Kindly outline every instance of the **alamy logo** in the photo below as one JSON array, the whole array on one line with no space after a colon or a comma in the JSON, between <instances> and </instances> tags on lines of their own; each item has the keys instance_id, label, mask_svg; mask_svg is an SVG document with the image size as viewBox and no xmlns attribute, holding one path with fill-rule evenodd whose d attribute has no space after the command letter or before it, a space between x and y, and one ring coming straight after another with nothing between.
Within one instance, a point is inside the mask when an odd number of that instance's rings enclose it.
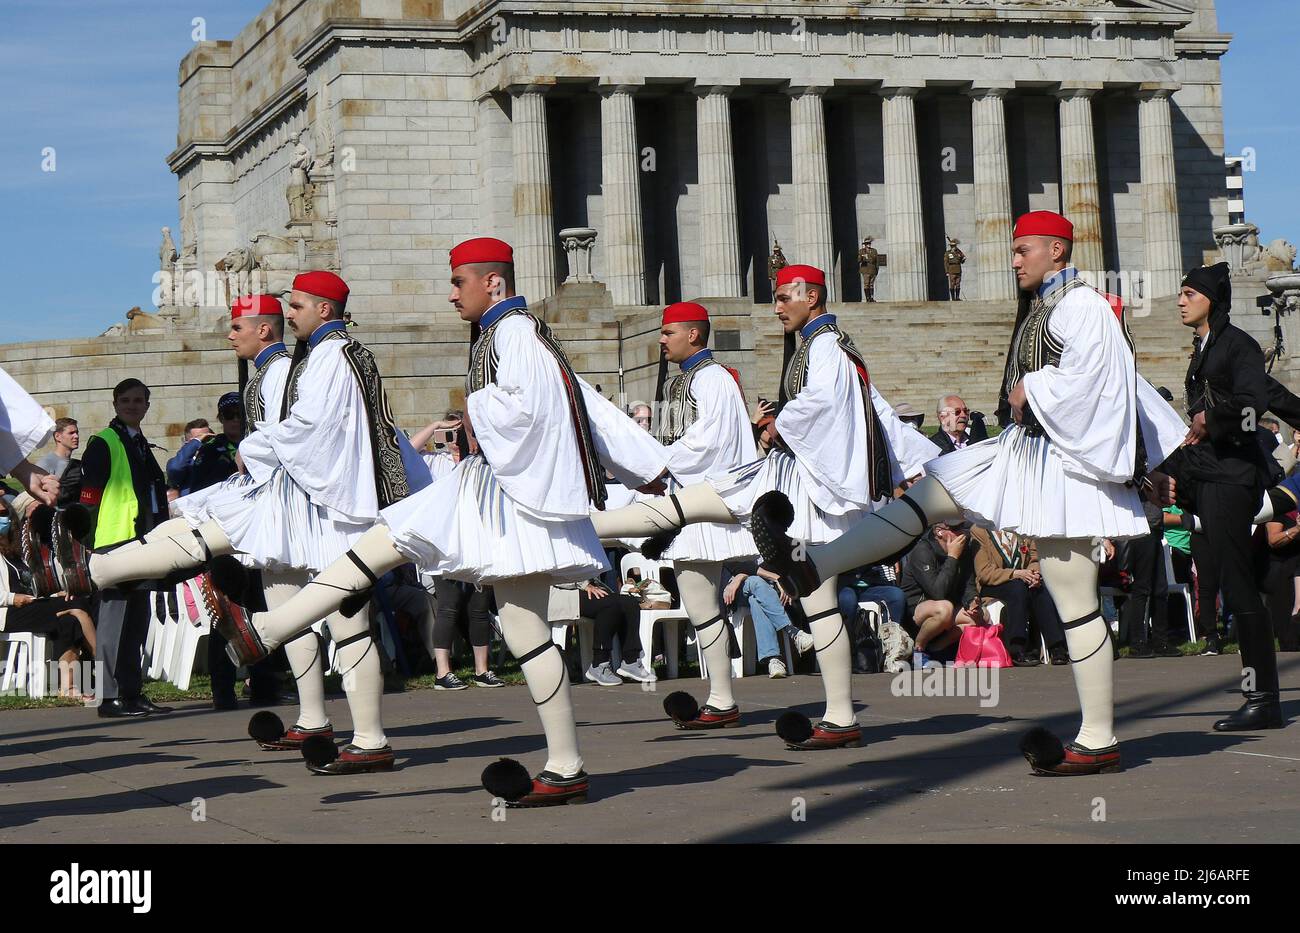
<instances>
[{"instance_id":1,"label":"alamy logo","mask_svg":"<svg viewBox=\"0 0 1300 933\"><path fill-rule=\"evenodd\" d=\"M152 870L134 870L82 869L75 861L68 870L56 870L51 875L50 902L56 904L130 904L134 913L141 914L150 912Z\"/></svg>"}]
</instances>

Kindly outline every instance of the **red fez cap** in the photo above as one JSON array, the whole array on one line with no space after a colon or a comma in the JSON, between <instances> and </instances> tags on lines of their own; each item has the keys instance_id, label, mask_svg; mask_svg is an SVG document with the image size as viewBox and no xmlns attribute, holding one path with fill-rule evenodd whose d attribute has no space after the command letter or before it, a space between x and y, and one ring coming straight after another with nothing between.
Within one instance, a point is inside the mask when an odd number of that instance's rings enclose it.
<instances>
[{"instance_id":1,"label":"red fez cap","mask_svg":"<svg viewBox=\"0 0 1300 933\"><path fill-rule=\"evenodd\" d=\"M1021 216L1014 227L1013 239L1025 236L1043 236L1057 238L1073 242L1074 234L1073 224L1063 216L1049 211L1034 211Z\"/></svg>"},{"instance_id":2,"label":"red fez cap","mask_svg":"<svg viewBox=\"0 0 1300 933\"><path fill-rule=\"evenodd\" d=\"M237 298L230 311L232 320L242 317L255 316L283 316L283 311L280 301L276 296L268 294L259 294Z\"/></svg>"},{"instance_id":3,"label":"red fez cap","mask_svg":"<svg viewBox=\"0 0 1300 933\"><path fill-rule=\"evenodd\" d=\"M705 322L709 320L708 312L702 305L692 302L678 302L665 307L661 324L666 325L677 323L698 322Z\"/></svg>"},{"instance_id":4,"label":"red fez cap","mask_svg":"<svg viewBox=\"0 0 1300 933\"><path fill-rule=\"evenodd\" d=\"M809 265L794 264L786 266L779 270L777 275L776 284L778 286L801 280L806 284L825 286L825 275L821 270Z\"/></svg>"},{"instance_id":5,"label":"red fez cap","mask_svg":"<svg viewBox=\"0 0 1300 933\"><path fill-rule=\"evenodd\" d=\"M501 240L488 237L481 237L465 241L452 248L450 255L450 265L452 269L464 264L477 263L504 263L513 264L513 251L510 245Z\"/></svg>"},{"instance_id":6,"label":"red fez cap","mask_svg":"<svg viewBox=\"0 0 1300 933\"><path fill-rule=\"evenodd\" d=\"M293 289L318 297L344 303L346 302L350 291L344 280L337 275L328 271L319 270L302 273L296 276L293 282Z\"/></svg>"}]
</instances>

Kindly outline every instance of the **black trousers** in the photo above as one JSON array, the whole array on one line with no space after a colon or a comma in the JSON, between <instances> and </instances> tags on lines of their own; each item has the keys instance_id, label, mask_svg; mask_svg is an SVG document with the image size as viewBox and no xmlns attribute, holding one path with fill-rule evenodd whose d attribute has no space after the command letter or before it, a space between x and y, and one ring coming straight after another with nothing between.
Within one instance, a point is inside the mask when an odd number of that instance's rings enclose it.
<instances>
[{"instance_id":1,"label":"black trousers","mask_svg":"<svg viewBox=\"0 0 1300 933\"><path fill-rule=\"evenodd\" d=\"M1196 631L1202 637L1218 637L1218 600L1220 589L1220 557L1210 545L1204 533L1193 533L1191 537L1191 556L1196 568L1194 583L1194 609Z\"/></svg>"},{"instance_id":2,"label":"black trousers","mask_svg":"<svg viewBox=\"0 0 1300 933\"><path fill-rule=\"evenodd\" d=\"M213 628L207 641L208 667L214 701L236 699L235 678L237 669L226 653L227 640ZM249 667L250 695L254 701L273 702L279 695L279 683L276 673L282 666L280 662L284 655L283 647ZM182 619L179 624L188 625L188 621Z\"/></svg>"},{"instance_id":3,"label":"black trousers","mask_svg":"<svg viewBox=\"0 0 1300 933\"><path fill-rule=\"evenodd\" d=\"M153 593L146 590L128 591L110 589L100 591L100 602L95 614L97 659L103 662L103 679L97 690L102 699L129 698L139 697L142 692L142 652L148 631Z\"/></svg>"},{"instance_id":4,"label":"black trousers","mask_svg":"<svg viewBox=\"0 0 1300 933\"><path fill-rule=\"evenodd\" d=\"M1271 623L1278 639L1280 650L1293 651L1300 649L1300 629L1293 621L1293 611L1295 599L1295 577L1298 566L1297 561L1292 560L1270 560L1266 580L1266 596Z\"/></svg>"},{"instance_id":5,"label":"black trousers","mask_svg":"<svg viewBox=\"0 0 1300 933\"><path fill-rule=\"evenodd\" d=\"M1132 582L1128 597L1121 608L1119 625L1122 640L1126 635L1129 646L1145 645L1148 641L1164 646L1169 640L1168 611L1168 582L1164 565L1162 537L1153 533L1146 537L1127 541L1126 567L1131 575ZM1150 632L1148 637L1146 623L1149 609Z\"/></svg>"},{"instance_id":6,"label":"black trousers","mask_svg":"<svg viewBox=\"0 0 1300 933\"><path fill-rule=\"evenodd\" d=\"M1034 654L1038 646L1030 641L1031 621L1041 633L1050 650L1065 645L1065 637L1058 611L1045 586L1030 588L1024 581L1014 579L1002 584L982 587L979 595L998 599L1005 605L1001 617L1004 628L1004 640L1010 653L1024 652Z\"/></svg>"},{"instance_id":7,"label":"black trousers","mask_svg":"<svg viewBox=\"0 0 1300 933\"><path fill-rule=\"evenodd\" d=\"M611 660L613 637L619 636L623 661L629 664L637 659L641 651L640 634L640 601L631 595L611 594L601 598L591 598L584 589L579 593L579 612L582 617L593 619L594 625L593 663L600 664Z\"/></svg>"},{"instance_id":8,"label":"black trousers","mask_svg":"<svg viewBox=\"0 0 1300 933\"><path fill-rule=\"evenodd\" d=\"M456 628L465 620L462 629L472 647L489 646L491 637L491 624L490 615L493 603L493 594L490 586L480 590L471 585L440 577L435 582L435 594L436 606L433 630L434 648L451 649Z\"/></svg>"},{"instance_id":9,"label":"black trousers","mask_svg":"<svg viewBox=\"0 0 1300 933\"><path fill-rule=\"evenodd\" d=\"M1279 686L1272 626L1257 587L1252 542L1252 518L1258 510L1262 493L1258 487L1202 482L1192 482L1189 491L1203 526L1206 549L1218 560L1219 584L1222 589L1226 611L1233 616L1240 646L1243 672L1253 671L1254 691L1277 693ZM1212 593L1198 583L1198 588L1203 594Z\"/></svg>"}]
</instances>

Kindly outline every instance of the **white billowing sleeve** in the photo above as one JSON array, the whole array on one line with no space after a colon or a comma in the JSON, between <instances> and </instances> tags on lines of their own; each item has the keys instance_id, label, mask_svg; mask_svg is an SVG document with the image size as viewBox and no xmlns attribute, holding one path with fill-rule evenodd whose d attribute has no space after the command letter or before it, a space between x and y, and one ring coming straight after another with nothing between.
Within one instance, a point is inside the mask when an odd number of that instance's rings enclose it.
<instances>
[{"instance_id":1,"label":"white billowing sleeve","mask_svg":"<svg viewBox=\"0 0 1300 933\"><path fill-rule=\"evenodd\" d=\"M711 474L724 472L758 459L752 426L738 385L730 373L722 365L711 365L695 375L692 386L697 412L696 419L679 439L668 447L668 469L680 484L687 485L702 481Z\"/></svg>"},{"instance_id":2,"label":"white billowing sleeve","mask_svg":"<svg viewBox=\"0 0 1300 933\"><path fill-rule=\"evenodd\" d=\"M891 466L895 469L892 479L895 484L920 474L925 463L939 456L941 452L937 445L911 425L901 420L892 407L876 389L873 382L869 387L873 406L881 422L889 447Z\"/></svg>"},{"instance_id":3,"label":"white billowing sleeve","mask_svg":"<svg viewBox=\"0 0 1300 933\"><path fill-rule=\"evenodd\" d=\"M298 397L283 422L264 422L240 444L240 454L250 474L258 482L265 481L277 467L283 466L296 484L306 491L313 502L352 522L374 521L379 513L369 426L361 389L342 353L344 341L327 340L312 350L298 384Z\"/></svg>"},{"instance_id":4,"label":"white billowing sleeve","mask_svg":"<svg viewBox=\"0 0 1300 933\"><path fill-rule=\"evenodd\" d=\"M0 475L7 474L31 453L48 441L54 430L54 423L37 401L16 383L4 370L0 367Z\"/></svg>"},{"instance_id":5,"label":"white billowing sleeve","mask_svg":"<svg viewBox=\"0 0 1300 933\"><path fill-rule=\"evenodd\" d=\"M518 505L541 520L566 521L587 516L591 507L562 373L554 356L543 346L530 319L514 315L498 324L494 339L498 365L495 382L469 395L466 406L477 442L501 487Z\"/></svg>"},{"instance_id":6,"label":"white billowing sleeve","mask_svg":"<svg viewBox=\"0 0 1300 933\"><path fill-rule=\"evenodd\" d=\"M775 422L781 438L796 456L798 464L815 482L849 504L864 508L870 504L868 471L869 463L864 404L856 369L831 332L816 336L809 353L807 384L783 408ZM827 509L827 502L817 500L815 491L810 491L820 508Z\"/></svg>"},{"instance_id":7,"label":"white billowing sleeve","mask_svg":"<svg viewBox=\"0 0 1300 933\"><path fill-rule=\"evenodd\" d=\"M578 377L587 411L594 444L599 460L619 482L632 488L644 485L661 475L668 464L668 450L652 435L640 427L626 413L601 395L584 379Z\"/></svg>"},{"instance_id":8,"label":"white billowing sleeve","mask_svg":"<svg viewBox=\"0 0 1300 933\"><path fill-rule=\"evenodd\" d=\"M267 420L274 421L279 419L283 403L283 398L291 363L290 358L280 357L267 364L267 372L258 388Z\"/></svg>"},{"instance_id":9,"label":"white billowing sleeve","mask_svg":"<svg viewBox=\"0 0 1300 933\"><path fill-rule=\"evenodd\" d=\"M1120 323L1105 299L1089 288L1077 288L1062 298L1050 316L1048 326L1064 347L1059 366L1048 366L1026 375L1023 382L1030 407L1062 457L1065 471L1103 482L1126 482L1132 478L1136 455L1136 371L1133 357L1123 336Z\"/></svg>"},{"instance_id":10,"label":"white billowing sleeve","mask_svg":"<svg viewBox=\"0 0 1300 933\"><path fill-rule=\"evenodd\" d=\"M1144 377L1139 376L1137 380L1137 408L1149 469L1155 469L1160 465L1180 447L1187 434L1187 426L1177 412Z\"/></svg>"}]
</instances>

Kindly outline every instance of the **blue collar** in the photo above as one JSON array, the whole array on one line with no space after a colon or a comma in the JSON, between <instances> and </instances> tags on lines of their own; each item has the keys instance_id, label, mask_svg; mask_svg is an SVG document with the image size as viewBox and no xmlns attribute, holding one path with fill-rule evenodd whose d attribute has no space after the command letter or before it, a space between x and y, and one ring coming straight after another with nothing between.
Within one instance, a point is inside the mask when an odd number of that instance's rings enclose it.
<instances>
[{"instance_id":1,"label":"blue collar","mask_svg":"<svg viewBox=\"0 0 1300 933\"><path fill-rule=\"evenodd\" d=\"M712 354L710 350L706 348L698 351L679 364L681 370L685 372L689 370L707 359L712 359Z\"/></svg>"},{"instance_id":2,"label":"blue collar","mask_svg":"<svg viewBox=\"0 0 1300 933\"><path fill-rule=\"evenodd\" d=\"M323 324L312 333L309 338L309 349L314 349L319 343L322 340L331 333L346 330L346 323L341 320L332 320Z\"/></svg>"},{"instance_id":3,"label":"blue collar","mask_svg":"<svg viewBox=\"0 0 1300 933\"><path fill-rule=\"evenodd\" d=\"M1058 272L1054 272L1047 277L1037 291L1038 297L1045 299L1049 294L1058 288L1063 287L1079 275L1078 269L1070 265Z\"/></svg>"},{"instance_id":4,"label":"blue collar","mask_svg":"<svg viewBox=\"0 0 1300 933\"><path fill-rule=\"evenodd\" d=\"M260 370L269 360L274 355L281 352L287 352L287 348L283 342L278 342L263 349L255 358L253 362L255 368Z\"/></svg>"},{"instance_id":5,"label":"blue collar","mask_svg":"<svg viewBox=\"0 0 1300 933\"><path fill-rule=\"evenodd\" d=\"M813 332L827 325L834 325L837 319L835 315L828 313L822 313L805 324L800 330L801 337L806 340L810 337Z\"/></svg>"},{"instance_id":6,"label":"blue collar","mask_svg":"<svg viewBox=\"0 0 1300 933\"><path fill-rule=\"evenodd\" d=\"M479 322L480 328L485 329L489 327L510 311L519 309L526 310L527 306L526 299L522 296L513 296L502 300L493 305L484 313Z\"/></svg>"}]
</instances>

